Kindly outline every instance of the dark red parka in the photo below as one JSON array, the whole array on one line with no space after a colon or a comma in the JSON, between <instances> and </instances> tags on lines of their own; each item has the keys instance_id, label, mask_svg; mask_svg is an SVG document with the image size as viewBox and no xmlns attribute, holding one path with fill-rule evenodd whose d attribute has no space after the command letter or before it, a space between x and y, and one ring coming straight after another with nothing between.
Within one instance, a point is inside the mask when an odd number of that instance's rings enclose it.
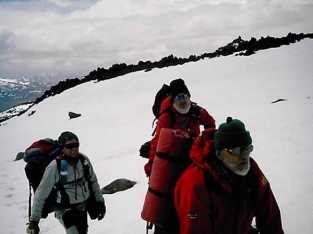
<instances>
[{"instance_id":1,"label":"dark red parka","mask_svg":"<svg viewBox=\"0 0 313 234\"><path fill-rule=\"evenodd\" d=\"M188 167L177 182L174 194L174 201L180 224L180 234L249 234L251 230L251 221L255 217L257 227L261 234L283 234L280 212L269 183L257 165L257 164L251 157L251 168L249 172L246 176L238 176L226 169L215 155L213 141L209 140L204 140L200 135L194 142L191 151L191 157L193 164Z\"/></svg>"},{"instance_id":2,"label":"dark red parka","mask_svg":"<svg viewBox=\"0 0 313 234\"><path fill-rule=\"evenodd\" d=\"M172 105L172 101L170 96L162 101L160 109L160 115L156 126L154 138L151 141L150 149L149 154L149 162L145 166L145 171L148 177L150 175L152 167L152 163L155 156L160 133L161 129L164 128L181 129L189 133L191 137L197 137L200 133L200 126L203 125L204 129L211 128L215 129L215 121L213 117L203 108L193 103L190 110L188 114L180 114L176 111Z\"/></svg>"}]
</instances>

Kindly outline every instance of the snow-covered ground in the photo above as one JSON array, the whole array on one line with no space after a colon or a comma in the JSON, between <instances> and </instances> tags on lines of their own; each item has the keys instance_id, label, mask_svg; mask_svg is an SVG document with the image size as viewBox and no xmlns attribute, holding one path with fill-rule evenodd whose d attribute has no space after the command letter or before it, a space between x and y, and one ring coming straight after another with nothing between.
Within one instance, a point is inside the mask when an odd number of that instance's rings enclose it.
<instances>
[{"instance_id":1,"label":"snow-covered ground","mask_svg":"<svg viewBox=\"0 0 313 234\"><path fill-rule=\"evenodd\" d=\"M152 131L151 125L153 118L151 108L155 93L163 83L179 77L184 79L189 87L194 101L207 109L215 118L219 125L228 115L243 120L251 133L255 148L253 155L269 180L281 209L284 229L287 234L311 234L313 229L313 160L312 153L313 123L313 40L306 39L298 43L270 50L260 51L255 55L247 57L233 56L216 58L163 69L154 69L149 72L138 72L102 82L89 82L66 91L60 95L48 98L38 105L33 106L25 115L8 120L5 125L0 127L0 192L1 196L0 211L1 216L0 221L1 233L12 234L23 234L27 220L28 186L23 167L24 161L13 162L16 153L23 150L34 140L47 137L57 138L62 131L69 130L78 134L81 142L81 151L90 157L95 167L101 187L118 178L128 178L138 182L132 189L111 195L105 195L107 214L102 222L90 221L90 233L132 234L145 232L145 222L139 218L147 187L147 180L143 171L144 160L138 156L138 150L141 144L150 138ZM42 232L48 234L63 233L63 229L51 214L48 219L42 221L40 225ZM69 120L68 111L81 113L83 117ZM271 104L271 102L280 98L288 100ZM27 116L32 110L36 110L35 115Z\"/></svg>"}]
</instances>

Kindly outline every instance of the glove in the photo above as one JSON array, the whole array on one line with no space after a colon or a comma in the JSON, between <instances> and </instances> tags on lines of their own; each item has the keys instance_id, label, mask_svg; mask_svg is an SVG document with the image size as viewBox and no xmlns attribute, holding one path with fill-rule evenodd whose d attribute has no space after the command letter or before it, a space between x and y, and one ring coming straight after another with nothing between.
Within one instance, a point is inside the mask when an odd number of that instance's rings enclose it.
<instances>
[{"instance_id":1,"label":"glove","mask_svg":"<svg viewBox=\"0 0 313 234\"><path fill-rule=\"evenodd\" d=\"M40 230L39 226L38 225L39 222L35 221L30 221L26 229L26 233L29 234L39 234Z\"/></svg>"},{"instance_id":2,"label":"glove","mask_svg":"<svg viewBox=\"0 0 313 234\"><path fill-rule=\"evenodd\" d=\"M98 220L102 220L106 212L106 207L104 202L98 202Z\"/></svg>"},{"instance_id":3,"label":"glove","mask_svg":"<svg viewBox=\"0 0 313 234\"><path fill-rule=\"evenodd\" d=\"M151 143L149 140L148 142L146 142L140 147L139 151L139 155L145 158L149 158L149 154Z\"/></svg>"}]
</instances>

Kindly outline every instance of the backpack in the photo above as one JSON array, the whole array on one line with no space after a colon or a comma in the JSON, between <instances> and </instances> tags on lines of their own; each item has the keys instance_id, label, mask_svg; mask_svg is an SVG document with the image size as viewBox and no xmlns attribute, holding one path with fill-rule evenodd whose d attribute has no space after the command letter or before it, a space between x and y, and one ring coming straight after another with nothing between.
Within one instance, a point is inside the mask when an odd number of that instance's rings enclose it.
<instances>
[{"instance_id":1,"label":"backpack","mask_svg":"<svg viewBox=\"0 0 313 234\"><path fill-rule=\"evenodd\" d=\"M61 153L61 146L59 146L57 142L50 138L46 138L34 142L25 150L24 155L24 161L26 162L25 171L28 181L34 192L35 192L40 182L47 165Z\"/></svg>"},{"instance_id":2,"label":"backpack","mask_svg":"<svg viewBox=\"0 0 313 234\"><path fill-rule=\"evenodd\" d=\"M158 119L160 115L160 110L161 102L167 97L171 95L171 89L169 85L165 84L163 84L163 85L158 91L156 94L154 102L152 107L152 111L156 119Z\"/></svg>"},{"instance_id":3,"label":"backpack","mask_svg":"<svg viewBox=\"0 0 313 234\"><path fill-rule=\"evenodd\" d=\"M50 138L46 138L34 142L25 150L23 154L23 158L26 163L24 170L27 178L29 182L29 207L28 214L30 219L31 213L31 198L32 194L31 189L35 194L35 192L39 185L46 168L50 162L58 156L61 152L61 146L59 146L57 142ZM50 205L55 197L57 191L54 189L49 195L45 203L42 214L42 218L46 218L52 210L52 206Z\"/></svg>"},{"instance_id":4,"label":"backpack","mask_svg":"<svg viewBox=\"0 0 313 234\"><path fill-rule=\"evenodd\" d=\"M154 123L159 117L162 113L160 113L160 107L163 100L167 97L171 95L171 89L169 85L165 84L163 84L163 85L157 92L155 96L154 102L152 107L152 111L155 117L155 118L152 125L154 125ZM144 158L148 158L149 157L150 145L150 141L148 141L141 145L141 146L139 150L139 155ZM154 135L154 131L153 134L151 135Z\"/></svg>"}]
</instances>

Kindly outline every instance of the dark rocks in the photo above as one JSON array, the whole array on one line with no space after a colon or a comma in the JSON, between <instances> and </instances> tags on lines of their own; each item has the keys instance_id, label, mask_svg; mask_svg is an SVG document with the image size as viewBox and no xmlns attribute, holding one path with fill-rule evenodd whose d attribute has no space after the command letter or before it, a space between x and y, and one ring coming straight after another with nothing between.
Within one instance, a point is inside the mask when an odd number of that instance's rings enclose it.
<instances>
[{"instance_id":1,"label":"dark rocks","mask_svg":"<svg viewBox=\"0 0 313 234\"><path fill-rule=\"evenodd\" d=\"M68 114L70 119L77 118L81 116L81 114L72 112L69 112Z\"/></svg>"},{"instance_id":2,"label":"dark rocks","mask_svg":"<svg viewBox=\"0 0 313 234\"><path fill-rule=\"evenodd\" d=\"M182 58L170 55L157 61L139 61L138 64L127 64L123 63L119 64L114 64L108 68L102 68L98 67L97 69L92 71L82 79L77 78L61 81L57 84L53 86L48 90L45 91L43 95L35 100L36 105L37 104L46 98L61 93L65 90L69 89L83 83L93 80L100 81L110 79L133 72L141 71L143 70L147 72L155 68L160 68L179 65L189 62L194 62L206 58L212 58L222 56L230 55L234 53L239 53L236 55L248 56L254 54L256 51L270 48L274 48L299 41L305 38L309 38L313 39L313 33L302 33L298 34L290 33L287 36L279 38L269 37L271 36L262 37L258 40L253 37L249 40L243 40L240 36L225 46L218 49L212 53L204 53L201 55L191 55L186 58Z\"/></svg>"},{"instance_id":3,"label":"dark rocks","mask_svg":"<svg viewBox=\"0 0 313 234\"><path fill-rule=\"evenodd\" d=\"M29 116L33 116L31 115L35 114L36 110L31 111L28 115Z\"/></svg>"},{"instance_id":4,"label":"dark rocks","mask_svg":"<svg viewBox=\"0 0 313 234\"><path fill-rule=\"evenodd\" d=\"M24 152L19 152L19 154L18 152L14 161L18 161L24 158Z\"/></svg>"},{"instance_id":5,"label":"dark rocks","mask_svg":"<svg viewBox=\"0 0 313 234\"><path fill-rule=\"evenodd\" d=\"M283 101L287 101L287 99L278 99L272 102L270 103L275 103Z\"/></svg>"},{"instance_id":6,"label":"dark rocks","mask_svg":"<svg viewBox=\"0 0 313 234\"><path fill-rule=\"evenodd\" d=\"M101 189L101 193L104 194L112 194L117 192L126 190L134 186L136 183L137 182L133 181L127 179L121 178L123 179L117 179L112 182Z\"/></svg>"}]
</instances>

